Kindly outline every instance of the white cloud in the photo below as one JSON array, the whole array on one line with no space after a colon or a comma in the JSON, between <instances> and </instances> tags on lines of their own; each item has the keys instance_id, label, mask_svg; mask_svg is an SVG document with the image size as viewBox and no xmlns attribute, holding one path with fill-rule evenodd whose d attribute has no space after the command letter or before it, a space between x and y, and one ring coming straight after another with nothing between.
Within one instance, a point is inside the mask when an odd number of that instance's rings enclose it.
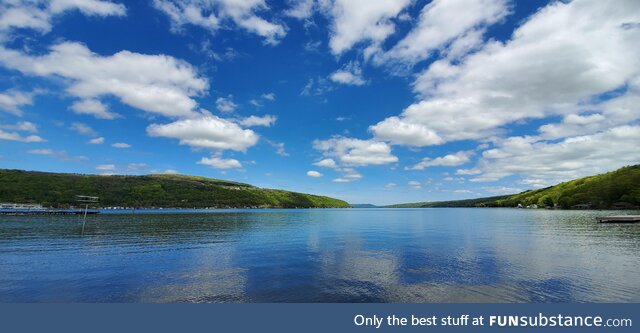
<instances>
[{"instance_id":1,"label":"white cloud","mask_svg":"<svg viewBox=\"0 0 640 333\"><path fill-rule=\"evenodd\" d=\"M265 139L266 142L276 149L276 153L281 156L285 157L290 156L286 151L285 147L285 143L270 141L272 140Z\"/></svg>"},{"instance_id":2,"label":"white cloud","mask_svg":"<svg viewBox=\"0 0 640 333\"><path fill-rule=\"evenodd\" d=\"M210 158L202 158L197 164L207 165L213 168L225 170L226 169L242 168L241 164L238 160L234 159L225 159L218 156L213 156Z\"/></svg>"},{"instance_id":3,"label":"white cloud","mask_svg":"<svg viewBox=\"0 0 640 333\"><path fill-rule=\"evenodd\" d=\"M10 90L0 93L0 110L10 113L17 116L21 116L23 113L20 107L26 105L32 105L33 103L32 94L18 91L14 90Z\"/></svg>"},{"instance_id":4,"label":"white cloud","mask_svg":"<svg viewBox=\"0 0 640 333\"><path fill-rule=\"evenodd\" d=\"M273 92L269 93L265 93L261 95L261 98L271 101L275 101L275 93L271 93Z\"/></svg>"},{"instance_id":5,"label":"white cloud","mask_svg":"<svg viewBox=\"0 0 640 333\"><path fill-rule=\"evenodd\" d=\"M0 129L4 129L11 130L27 132L36 133L38 132L37 126L34 123L26 121L22 121L12 125L0 125Z\"/></svg>"},{"instance_id":6,"label":"white cloud","mask_svg":"<svg viewBox=\"0 0 640 333\"><path fill-rule=\"evenodd\" d=\"M463 183L465 180L465 178L461 177L446 177L442 179L445 181L456 181L460 183Z\"/></svg>"},{"instance_id":7,"label":"white cloud","mask_svg":"<svg viewBox=\"0 0 640 333\"><path fill-rule=\"evenodd\" d=\"M98 137L96 138L91 139L86 143L91 144L103 144L105 141L104 137Z\"/></svg>"},{"instance_id":8,"label":"white cloud","mask_svg":"<svg viewBox=\"0 0 640 333\"><path fill-rule=\"evenodd\" d=\"M406 184L412 189L420 189L422 188L422 184L420 182L416 181L410 181Z\"/></svg>"},{"instance_id":9,"label":"white cloud","mask_svg":"<svg viewBox=\"0 0 640 333\"><path fill-rule=\"evenodd\" d=\"M409 0L379 0L375 1L365 0L335 0L331 1L324 1L322 7L332 19L332 24L329 44L331 51L334 55L339 55L350 49L356 44L362 42L366 42L371 44L375 47L380 44L395 31L395 26L391 19L395 17L407 6L412 2Z\"/></svg>"},{"instance_id":10,"label":"white cloud","mask_svg":"<svg viewBox=\"0 0 640 333\"><path fill-rule=\"evenodd\" d=\"M369 131L373 132L377 139L389 141L394 144L420 147L430 145L435 145L442 144L444 141L434 130L430 129L423 125L410 122L394 116L385 119L377 124L369 127Z\"/></svg>"},{"instance_id":11,"label":"white cloud","mask_svg":"<svg viewBox=\"0 0 640 333\"><path fill-rule=\"evenodd\" d=\"M125 104L145 111L164 115L170 117L184 117L195 116L194 108L198 105L191 97L204 93L208 86L207 80L197 76L195 69L189 63L164 55L146 55L123 50L111 56L102 56L92 52L81 43L65 42L52 46L48 54L40 56L32 56L16 51L0 47L0 63L6 67L18 70L26 74L46 77L55 76L66 78L69 83L67 92L83 100L96 100L100 97L109 95L117 97Z\"/></svg>"},{"instance_id":12,"label":"white cloud","mask_svg":"<svg viewBox=\"0 0 640 333\"><path fill-rule=\"evenodd\" d=\"M520 193L524 191L524 189L518 188L509 187L501 186L496 186L494 187L483 187L482 189L486 191L491 193L510 194L515 194Z\"/></svg>"},{"instance_id":13,"label":"white cloud","mask_svg":"<svg viewBox=\"0 0 640 333\"><path fill-rule=\"evenodd\" d=\"M474 169L459 169L454 173L457 175L476 175L482 173L480 170Z\"/></svg>"},{"instance_id":14,"label":"white cloud","mask_svg":"<svg viewBox=\"0 0 640 333\"><path fill-rule=\"evenodd\" d=\"M28 28L36 30L42 33L50 32L52 25L52 21L54 17L68 11L77 10L85 15L92 16L122 16L126 15L126 9L124 5L108 1L90 0L14 0L9 0L0 2L0 33L5 33L11 29L20 28Z\"/></svg>"},{"instance_id":15,"label":"white cloud","mask_svg":"<svg viewBox=\"0 0 640 333\"><path fill-rule=\"evenodd\" d=\"M102 164L104 165L99 165L94 168L98 171L105 172L113 172L117 170L116 166L113 164Z\"/></svg>"},{"instance_id":16,"label":"white cloud","mask_svg":"<svg viewBox=\"0 0 640 333\"><path fill-rule=\"evenodd\" d=\"M51 149L33 149L26 152L30 154L41 155L54 155L54 151Z\"/></svg>"},{"instance_id":17,"label":"white cloud","mask_svg":"<svg viewBox=\"0 0 640 333\"><path fill-rule=\"evenodd\" d=\"M314 170L311 170L306 173L307 175L307 176L315 178L322 177L323 175L323 174L319 172Z\"/></svg>"},{"instance_id":18,"label":"white cloud","mask_svg":"<svg viewBox=\"0 0 640 333\"><path fill-rule=\"evenodd\" d=\"M147 127L147 132L149 136L156 137L166 137L179 139L181 144L199 148L207 148L217 150L223 150L230 149L238 151L244 151L257 143L259 136L251 130L242 128L233 122L214 116L204 116L200 118L180 120L169 124L153 124Z\"/></svg>"},{"instance_id":19,"label":"white cloud","mask_svg":"<svg viewBox=\"0 0 640 333\"><path fill-rule=\"evenodd\" d=\"M109 112L107 106L99 100L93 99L84 99L86 100L77 101L73 103L70 107L74 113L79 114L85 114L92 115L99 119L104 119L111 120L116 118L121 117L118 113Z\"/></svg>"},{"instance_id":20,"label":"white cloud","mask_svg":"<svg viewBox=\"0 0 640 333\"><path fill-rule=\"evenodd\" d=\"M640 140L640 126L631 126L625 125L590 135L578 136L564 139L558 142L539 141L535 138L529 137L511 137L500 143L498 147L483 152L481 159L475 168L483 172L470 181L476 182L493 181L512 175L520 175L523 179L522 183L536 187L551 185L564 181L613 170L626 165L638 164L640 160L637 147Z\"/></svg>"},{"instance_id":21,"label":"white cloud","mask_svg":"<svg viewBox=\"0 0 640 333\"><path fill-rule=\"evenodd\" d=\"M263 37L267 44L277 44L286 34L286 28L284 25L270 22L257 15L259 11L268 11L269 8L264 0L224 0L202 1L178 0L153 0L154 7L167 15L171 22L173 31L180 31L184 25L189 24L198 26L214 32L220 28L225 27L225 23L230 22L243 29L249 32L257 35Z\"/></svg>"},{"instance_id":22,"label":"white cloud","mask_svg":"<svg viewBox=\"0 0 640 333\"><path fill-rule=\"evenodd\" d=\"M277 117L270 115L265 115L261 117L255 116L251 116L243 119L239 121L239 125L240 124L247 127L260 126L271 127L276 122L277 118Z\"/></svg>"},{"instance_id":23,"label":"white cloud","mask_svg":"<svg viewBox=\"0 0 640 333\"><path fill-rule=\"evenodd\" d=\"M259 102L255 99L252 99L248 102L252 105L258 108L260 108L264 106L264 105Z\"/></svg>"},{"instance_id":24,"label":"white cloud","mask_svg":"<svg viewBox=\"0 0 640 333\"><path fill-rule=\"evenodd\" d=\"M232 97L233 99L232 95L229 95L229 96L225 98L223 97L219 97L216 101L216 108L220 111L224 113L230 113L234 111L235 111L238 106L237 104L233 102Z\"/></svg>"},{"instance_id":25,"label":"white cloud","mask_svg":"<svg viewBox=\"0 0 640 333\"><path fill-rule=\"evenodd\" d=\"M83 123L77 122L73 122L71 126L68 128L78 133L79 134L89 136L93 136L97 135L93 128Z\"/></svg>"},{"instance_id":26,"label":"white cloud","mask_svg":"<svg viewBox=\"0 0 640 333\"><path fill-rule=\"evenodd\" d=\"M126 168L127 171L129 172L138 173L147 170L148 166L146 163L129 163Z\"/></svg>"},{"instance_id":27,"label":"white cloud","mask_svg":"<svg viewBox=\"0 0 640 333\"><path fill-rule=\"evenodd\" d=\"M50 149L33 149L27 151L27 153L37 155L50 156L61 160L68 161L85 161L89 159L84 156L70 156L67 152L63 150L59 151Z\"/></svg>"},{"instance_id":28,"label":"white cloud","mask_svg":"<svg viewBox=\"0 0 640 333\"><path fill-rule=\"evenodd\" d=\"M334 89L333 85L329 81L329 79L322 77L318 77L315 79L311 77L305 86L304 86L302 91L301 91L300 95L305 96L321 96L333 90Z\"/></svg>"},{"instance_id":29,"label":"white cloud","mask_svg":"<svg viewBox=\"0 0 640 333\"><path fill-rule=\"evenodd\" d=\"M285 11L285 15L299 19L306 19L312 16L314 7L314 0L299 0L295 1L290 1L294 5Z\"/></svg>"},{"instance_id":30,"label":"white cloud","mask_svg":"<svg viewBox=\"0 0 640 333\"><path fill-rule=\"evenodd\" d=\"M350 62L341 69L331 74L329 78L334 82L346 85L362 86L367 83L362 77L362 71L360 65L356 62Z\"/></svg>"},{"instance_id":31,"label":"white cloud","mask_svg":"<svg viewBox=\"0 0 640 333\"><path fill-rule=\"evenodd\" d=\"M342 165L349 166L357 166L376 165L393 163L398 161L397 157L391 154L391 148L387 143L371 140L362 140L337 136L327 140L314 140L313 147L317 150L322 151L324 156L337 158Z\"/></svg>"},{"instance_id":32,"label":"white cloud","mask_svg":"<svg viewBox=\"0 0 640 333\"><path fill-rule=\"evenodd\" d=\"M469 162L473 152L467 151L460 151L453 154L449 154L444 156L433 159L429 158L425 158L419 163L411 167L406 167L405 170L422 170L429 167L438 166L458 166Z\"/></svg>"},{"instance_id":33,"label":"white cloud","mask_svg":"<svg viewBox=\"0 0 640 333\"><path fill-rule=\"evenodd\" d=\"M16 132L8 132L1 130L0 131L0 140L6 140L23 142L28 143L37 142L41 142L45 141L44 139L39 136L35 135L22 136L22 135Z\"/></svg>"},{"instance_id":34,"label":"white cloud","mask_svg":"<svg viewBox=\"0 0 640 333\"><path fill-rule=\"evenodd\" d=\"M355 170L351 168L343 168L345 169L341 169L342 173L343 173L341 177L333 179L332 182L339 183L347 183L359 180L362 178L362 175Z\"/></svg>"},{"instance_id":35,"label":"white cloud","mask_svg":"<svg viewBox=\"0 0 640 333\"><path fill-rule=\"evenodd\" d=\"M520 120L558 115L579 114L581 109L590 108L585 102L600 94L622 88L629 82L636 79L640 70L640 42L640 29L627 26L628 22L640 22L640 3L632 0L618 2L614 8L601 1L580 0L569 2L553 2L533 15L516 30L508 42L491 41L478 51L454 64L444 59L435 62L415 81L414 89L424 98L405 109L399 117L388 118L370 128L378 139L388 140L393 143L420 146L458 140L491 138L500 127ZM410 140L404 132L404 128L412 128L416 135ZM550 133L552 128L546 127L541 130Z\"/></svg>"},{"instance_id":36,"label":"white cloud","mask_svg":"<svg viewBox=\"0 0 640 333\"><path fill-rule=\"evenodd\" d=\"M412 63L429 58L432 52L451 42L459 36L463 39L458 42L454 41L451 53L461 54L467 49L475 45L482 34L476 28L494 23L500 20L509 13L508 0L435 0L425 5L421 12L419 21L413 29L389 51L381 57L385 60L395 60Z\"/></svg>"},{"instance_id":37,"label":"white cloud","mask_svg":"<svg viewBox=\"0 0 640 333\"><path fill-rule=\"evenodd\" d=\"M385 187L386 188L394 188L398 185L396 183L390 182L386 184Z\"/></svg>"},{"instance_id":38,"label":"white cloud","mask_svg":"<svg viewBox=\"0 0 640 333\"><path fill-rule=\"evenodd\" d=\"M123 149L130 148L131 146L130 144L122 142L117 142L119 143L113 143L111 146L115 148Z\"/></svg>"},{"instance_id":39,"label":"white cloud","mask_svg":"<svg viewBox=\"0 0 640 333\"><path fill-rule=\"evenodd\" d=\"M313 165L321 167L333 168L337 168L338 167L336 163L333 159L329 158L326 158L314 163L313 164Z\"/></svg>"}]
</instances>

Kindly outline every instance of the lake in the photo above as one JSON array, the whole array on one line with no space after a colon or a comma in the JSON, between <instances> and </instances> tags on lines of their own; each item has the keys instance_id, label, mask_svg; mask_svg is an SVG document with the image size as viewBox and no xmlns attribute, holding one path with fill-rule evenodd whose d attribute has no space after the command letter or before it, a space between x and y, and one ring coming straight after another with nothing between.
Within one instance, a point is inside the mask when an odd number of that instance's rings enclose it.
<instances>
[{"instance_id":1,"label":"lake","mask_svg":"<svg viewBox=\"0 0 640 333\"><path fill-rule=\"evenodd\" d=\"M84 236L80 235L83 219L78 216L0 216L0 302L378 302L640 302L640 224L597 224L596 216L639 212L530 210L515 209L433 208L429 209L340 209L180 211L107 213L88 217Z\"/></svg>"}]
</instances>

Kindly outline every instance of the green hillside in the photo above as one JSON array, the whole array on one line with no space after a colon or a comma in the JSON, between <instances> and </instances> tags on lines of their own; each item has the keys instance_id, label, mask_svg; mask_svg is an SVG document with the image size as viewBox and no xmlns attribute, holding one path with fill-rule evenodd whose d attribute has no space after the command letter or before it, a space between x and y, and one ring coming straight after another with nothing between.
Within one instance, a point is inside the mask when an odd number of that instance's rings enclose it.
<instances>
[{"instance_id":1,"label":"green hillside","mask_svg":"<svg viewBox=\"0 0 640 333\"><path fill-rule=\"evenodd\" d=\"M140 176L64 174L14 170L0 170L0 202L27 203L38 203L48 207L68 207L75 204L75 195L99 196L101 207L119 206L134 207L175 207L194 208L213 207L222 208L259 207L306 208L317 207L328 208L333 207L337 208L350 207L345 201L327 197L286 191L260 188L247 184L201 177L178 175L146 175Z\"/></svg>"},{"instance_id":2,"label":"green hillside","mask_svg":"<svg viewBox=\"0 0 640 333\"><path fill-rule=\"evenodd\" d=\"M491 197L472 199L449 201L423 202L402 204L398 204L386 206L392 208L424 208L437 207L441 208L446 207L480 207L489 206L497 200L502 199L508 198L510 196L494 196L496 197Z\"/></svg>"},{"instance_id":3,"label":"green hillside","mask_svg":"<svg viewBox=\"0 0 640 333\"><path fill-rule=\"evenodd\" d=\"M556 207L565 209L578 208L608 209L615 208L636 208L640 206L640 165L624 167L612 172L578 179L541 189L527 191L513 195L454 201L428 202L394 205L389 207L515 207L519 204L526 206L534 204L540 207Z\"/></svg>"}]
</instances>

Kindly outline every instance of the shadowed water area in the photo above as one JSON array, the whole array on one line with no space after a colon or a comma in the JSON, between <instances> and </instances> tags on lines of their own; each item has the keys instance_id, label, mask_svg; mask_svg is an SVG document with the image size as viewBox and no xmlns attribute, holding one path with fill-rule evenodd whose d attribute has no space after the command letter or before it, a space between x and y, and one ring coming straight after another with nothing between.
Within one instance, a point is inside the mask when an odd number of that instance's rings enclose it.
<instances>
[{"instance_id":1,"label":"shadowed water area","mask_svg":"<svg viewBox=\"0 0 640 333\"><path fill-rule=\"evenodd\" d=\"M0 302L640 302L640 224L597 224L595 216L639 213L620 212L442 208L438 209L344 209L172 211L102 214L88 217L84 236L80 234L83 219L77 216L0 216Z\"/></svg>"}]
</instances>

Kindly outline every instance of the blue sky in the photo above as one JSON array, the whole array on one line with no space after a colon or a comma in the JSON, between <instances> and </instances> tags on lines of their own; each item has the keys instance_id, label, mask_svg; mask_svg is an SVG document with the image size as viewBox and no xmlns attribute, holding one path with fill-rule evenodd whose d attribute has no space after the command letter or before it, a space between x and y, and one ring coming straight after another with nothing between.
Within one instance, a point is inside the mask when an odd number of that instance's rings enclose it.
<instances>
[{"instance_id":1,"label":"blue sky","mask_svg":"<svg viewBox=\"0 0 640 333\"><path fill-rule=\"evenodd\" d=\"M259 186L334 196L355 203L383 204L468 198L513 193L618 168L639 162L640 123L640 2L620 0L613 6L602 1L416 0L313 0L291 1L240 0L158 0L125 2L100 0L4 0L0 2L0 168L99 174L179 173L235 180Z\"/></svg>"}]
</instances>

